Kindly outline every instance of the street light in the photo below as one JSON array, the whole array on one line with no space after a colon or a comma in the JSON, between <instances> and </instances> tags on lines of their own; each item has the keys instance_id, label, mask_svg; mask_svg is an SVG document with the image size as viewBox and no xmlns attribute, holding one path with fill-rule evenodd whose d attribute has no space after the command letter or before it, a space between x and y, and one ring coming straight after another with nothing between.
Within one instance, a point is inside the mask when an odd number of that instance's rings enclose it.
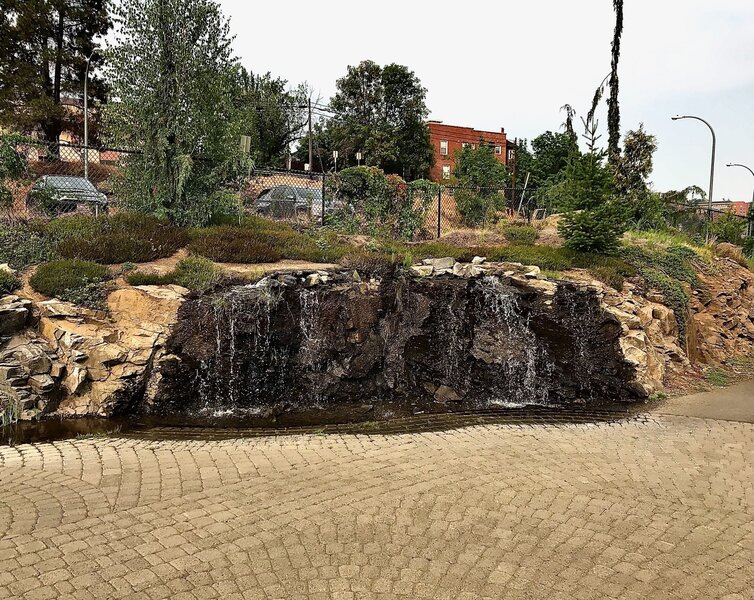
<instances>
[{"instance_id":1,"label":"street light","mask_svg":"<svg viewBox=\"0 0 754 600\"><path fill-rule=\"evenodd\" d=\"M88 156L89 152L88 143L88 94L87 90L88 76L90 66L90 62L96 50L93 50L87 59L84 80L84 176L88 181Z\"/></svg>"},{"instance_id":2,"label":"street light","mask_svg":"<svg viewBox=\"0 0 754 600\"><path fill-rule=\"evenodd\" d=\"M737 163L728 163L727 162L726 167L739 167L743 168L747 170L754 176L754 170L753 170L749 167L745 165ZM753 192L752 199L753 204L754 202L754 194Z\"/></svg>"},{"instance_id":3,"label":"street light","mask_svg":"<svg viewBox=\"0 0 754 600\"><path fill-rule=\"evenodd\" d=\"M685 115L678 115L671 117L672 120L687 119L693 119L701 121L709 128L712 135L712 144L711 159L710 178L708 200L708 206L709 216L711 217L712 202L713 194L714 171L715 163L715 154L716 140L715 133L711 125L705 120L697 116Z\"/></svg>"}]
</instances>

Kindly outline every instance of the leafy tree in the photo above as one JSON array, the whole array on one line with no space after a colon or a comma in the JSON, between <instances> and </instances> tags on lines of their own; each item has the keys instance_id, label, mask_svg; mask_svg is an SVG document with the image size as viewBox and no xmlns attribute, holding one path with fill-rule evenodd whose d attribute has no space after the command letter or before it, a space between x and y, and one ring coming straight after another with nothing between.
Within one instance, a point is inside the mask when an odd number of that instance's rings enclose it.
<instances>
[{"instance_id":1,"label":"leafy tree","mask_svg":"<svg viewBox=\"0 0 754 600\"><path fill-rule=\"evenodd\" d=\"M716 237L718 241L741 245L744 232L747 224L747 220L736 215L734 211L729 210L712 222L710 229L712 234Z\"/></svg>"},{"instance_id":2,"label":"leafy tree","mask_svg":"<svg viewBox=\"0 0 754 600\"><path fill-rule=\"evenodd\" d=\"M492 146L481 140L475 147L467 146L456 154L453 174L460 188L453 191L457 206L465 223L470 226L479 226L491 221L495 221L500 211L506 210L507 200L502 190L508 182L508 168L497 159Z\"/></svg>"},{"instance_id":3,"label":"leafy tree","mask_svg":"<svg viewBox=\"0 0 754 600\"><path fill-rule=\"evenodd\" d=\"M240 128L240 121L233 94L238 65L231 53L229 27L216 2L211 0L122 0L117 16L120 27L118 42L109 55L108 73L117 102L110 104L107 116L108 131L116 143L140 149L142 153L129 156L119 186L120 197L132 208L168 217L178 224L200 224L209 220L215 212L227 210L233 199L226 193L217 191L241 171L238 151Z\"/></svg>"},{"instance_id":4,"label":"leafy tree","mask_svg":"<svg viewBox=\"0 0 754 600\"><path fill-rule=\"evenodd\" d=\"M17 134L7 134L5 135L0 135L0 209L7 210L11 209L13 204L13 192L7 187L6 180L11 180L18 179L24 172L26 168L26 158L17 150L18 144L23 142L24 138Z\"/></svg>"},{"instance_id":5,"label":"leafy tree","mask_svg":"<svg viewBox=\"0 0 754 600\"><path fill-rule=\"evenodd\" d=\"M566 209L559 224L559 230L566 240L566 246L573 249L592 252L610 252L617 248L619 236L625 231L625 220L623 208L614 195L614 184L611 172L604 164L605 152L592 151L582 155L572 154L566 172L563 197Z\"/></svg>"},{"instance_id":6,"label":"leafy tree","mask_svg":"<svg viewBox=\"0 0 754 600\"><path fill-rule=\"evenodd\" d=\"M385 171L400 174L407 180L424 176L432 166L434 154L429 139L429 129L425 122L428 112L425 101L426 90L414 73L403 65L391 64L382 67L371 61L364 61L356 66L349 66L347 75L337 80L337 91L329 103L336 116L327 123L328 134L337 149L344 164L356 164L356 152L363 152L365 164L378 166Z\"/></svg>"},{"instance_id":7,"label":"leafy tree","mask_svg":"<svg viewBox=\"0 0 754 600\"><path fill-rule=\"evenodd\" d=\"M660 195L651 193L649 179L653 166L653 155L657 148L657 144L655 136L648 134L641 123L638 129L628 131L624 138L624 152L618 156L614 165L614 173L617 195L627 206L629 213L629 221L639 228L652 228L664 226L662 205Z\"/></svg>"},{"instance_id":8,"label":"leafy tree","mask_svg":"<svg viewBox=\"0 0 754 600\"><path fill-rule=\"evenodd\" d=\"M307 124L308 112L306 104L309 98L309 91L304 83L290 91L287 80L273 77L269 72L263 75L256 75L240 66L237 72L237 77L234 101L240 113L242 133L251 137L252 156L255 162L264 165L273 165L287 155L290 144L300 137Z\"/></svg>"},{"instance_id":9,"label":"leafy tree","mask_svg":"<svg viewBox=\"0 0 754 600\"><path fill-rule=\"evenodd\" d=\"M0 0L0 82L0 125L26 133L39 130L47 140L58 142L62 130L81 131L82 113L64 108L63 101L68 97L81 98L87 58L92 54L98 37L106 35L112 25L108 10L108 0ZM105 82L94 72L103 59L96 51L92 56L88 88L91 98L104 102L106 95Z\"/></svg>"}]
</instances>

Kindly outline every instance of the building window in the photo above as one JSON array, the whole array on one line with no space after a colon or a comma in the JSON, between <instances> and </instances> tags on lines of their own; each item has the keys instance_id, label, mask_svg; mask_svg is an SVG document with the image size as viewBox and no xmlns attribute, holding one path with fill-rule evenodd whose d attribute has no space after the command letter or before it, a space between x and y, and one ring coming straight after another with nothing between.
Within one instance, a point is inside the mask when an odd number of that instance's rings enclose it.
<instances>
[{"instance_id":1,"label":"building window","mask_svg":"<svg viewBox=\"0 0 754 600\"><path fill-rule=\"evenodd\" d=\"M462 147L464 148L466 148L472 145L469 143L464 143L466 142L462 143Z\"/></svg>"},{"instance_id":2,"label":"building window","mask_svg":"<svg viewBox=\"0 0 754 600\"><path fill-rule=\"evenodd\" d=\"M448 156L448 141L446 140L441 140L440 143L440 154L444 156Z\"/></svg>"},{"instance_id":3,"label":"building window","mask_svg":"<svg viewBox=\"0 0 754 600\"><path fill-rule=\"evenodd\" d=\"M507 159L509 162L514 160L514 154L515 154L513 149L509 149L507 153Z\"/></svg>"},{"instance_id":4,"label":"building window","mask_svg":"<svg viewBox=\"0 0 754 600\"><path fill-rule=\"evenodd\" d=\"M500 145L495 145L495 154L497 155L501 155L502 153L502 146Z\"/></svg>"},{"instance_id":5,"label":"building window","mask_svg":"<svg viewBox=\"0 0 754 600\"><path fill-rule=\"evenodd\" d=\"M445 165L443 166L442 167L442 179L446 180L450 178L451 170L449 165Z\"/></svg>"}]
</instances>

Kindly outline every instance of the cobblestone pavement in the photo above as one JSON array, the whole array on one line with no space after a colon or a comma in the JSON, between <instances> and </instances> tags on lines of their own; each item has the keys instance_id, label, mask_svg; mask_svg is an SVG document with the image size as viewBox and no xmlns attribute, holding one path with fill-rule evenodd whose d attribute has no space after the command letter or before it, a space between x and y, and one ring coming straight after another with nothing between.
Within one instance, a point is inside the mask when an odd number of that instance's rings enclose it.
<instances>
[{"instance_id":1,"label":"cobblestone pavement","mask_svg":"<svg viewBox=\"0 0 754 600\"><path fill-rule=\"evenodd\" d=\"M689 599L752 598L752 424L731 421L655 415L648 418L590 425L485 425L448 431L391 435L309 435L213 441L152 441L141 439L94 438L0 449L0 598L174 598L446 598L565 599L582 598Z\"/></svg>"}]
</instances>

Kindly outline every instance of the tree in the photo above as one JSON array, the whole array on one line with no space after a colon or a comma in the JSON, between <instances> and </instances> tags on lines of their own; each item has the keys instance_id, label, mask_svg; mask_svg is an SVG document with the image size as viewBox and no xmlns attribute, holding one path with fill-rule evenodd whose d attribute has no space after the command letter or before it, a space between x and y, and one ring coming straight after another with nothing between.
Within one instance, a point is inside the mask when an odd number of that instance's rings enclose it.
<instances>
[{"instance_id":1,"label":"tree","mask_svg":"<svg viewBox=\"0 0 754 600\"><path fill-rule=\"evenodd\" d=\"M92 54L88 92L92 98L104 103L106 96L105 81L94 73L102 60L102 55L94 51L98 37L106 35L112 25L108 10L108 0L0 0L0 82L0 125L26 133L39 130L47 140L57 142L63 130L79 131L83 120L80 111L72 111L63 105L67 97L81 98L87 58Z\"/></svg>"},{"instance_id":2,"label":"tree","mask_svg":"<svg viewBox=\"0 0 754 600\"><path fill-rule=\"evenodd\" d=\"M287 89L288 82L281 78L275 78L269 72L263 75L256 75L240 66L237 75L235 103L240 113L242 133L251 137L252 156L255 162L264 165L272 165L278 162L288 154L290 145L294 140L299 139L307 124L308 117L307 102L310 96L310 92L304 83L293 89Z\"/></svg>"},{"instance_id":3,"label":"tree","mask_svg":"<svg viewBox=\"0 0 754 600\"><path fill-rule=\"evenodd\" d=\"M109 132L116 143L141 150L141 154L129 155L118 191L129 207L166 216L180 224L200 224L207 221L228 196L217 191L238 173L239 161L238 151L241 120L233 98L238 65L231 53L228 23L214 0L122 0L117 16L120 27L118 42L110 53L107 70L117 102L110 103L106 122Z\"/></svg>"},{"instance_id":4,"label":"tree","mask_svg":"<svg viewBox=\"0 0 754 600\"><path fill-rule=\"evenodd\" d=\"M619 92L618 66L620 55L620 46L623 29L623 0L613 0L613 5L616 16L613 39L611 45L611 69L609 83L610 92L607 103L608 107L608 159L610 164L614 166L618 161L620 154L620 113L618 96Z\"/></svg>"},{"instance_id":5,"label":"tree","mask_svg":"<svg viewBox=\"0 0 754 600\"><path fill-rule=\"evenodd\" d=\"M623 154L619 156L615 164L615 174L616 192L621 196L631 199L638 199L649 191L649 183L648 179L653 169L653 155L657 148L656 137L646 132L640 123L638 130L629 130L624 137L624 149Z\"/></svg>"},{"instance_id":6,"label":"tree","mask_svg":"<svg viewBox=\"0 0 754 600\"><path fill-rule=\"evenodd\" d=\"M507 201L503 191L508 181L508 168L495 157L493 146L480 139L479 145L466 146L456 154L453 174L460 187L453 192L458 209L465 223L470 226L484 225L487 221L496 220L499 213L507 208Z\"/></svg>"},{"instance_id":7,"label":"tree","mask_svg":"<svg viewBox=\"0 0 754 600\"><path fill-rule=\"evenodd\" d=\"M429 129L425 122L428 112L425 101L426 90L414 73L403 65L391 64L382 67L371 61L364 61L356 66L349 66L347 75L337 80L337 91L329 103L336 116L326 124L330 136L344 164L355 164L357 151L363 153L365 164L378 166L386 172L401 174L407 180L423 177L432 166L434 154L429 139Z\"/></svg>"},{"instance_id":8,"label":"tree","mask_svg":"<svg viewBox=\"0 0 754 600\"><path fill-rule=\"evenodd\" d=\"M572 249L593 252L609 252L617 248L619 236L625 231L625 220L622 207L614 195L614 184L610 169L604 164L605 152L591 151L582 155L572 154L566 172L564 184L564 194L565 210L559 225L559 230L566 240L566 246Z\"/></svg>"}]
</instances>

